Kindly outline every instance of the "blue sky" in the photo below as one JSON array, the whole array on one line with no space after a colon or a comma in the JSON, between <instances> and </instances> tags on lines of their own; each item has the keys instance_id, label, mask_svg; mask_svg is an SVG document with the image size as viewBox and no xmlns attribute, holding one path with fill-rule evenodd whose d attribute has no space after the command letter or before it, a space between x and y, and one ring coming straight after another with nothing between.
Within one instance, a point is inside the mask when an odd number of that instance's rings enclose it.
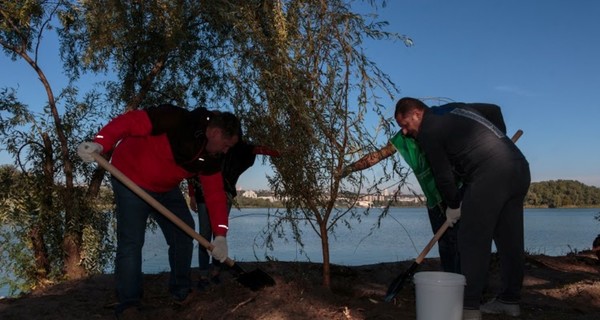
<instances>
[{"instance_id":1,"label":"blue sky","mask_svg":"<svg viewBox=\"0 0 600 320\"><path fill-rule=\"evenodd\" d=\"M406 47L400 42L369 42L367 52L392 79L401 90L400 95L421 98L441 97L463 102L487 102L501 105L509 134L521 129L525 132L517 144L530 162L532 181L574 179L589 185L600 186L600 108L600 1L532 0L459 1L431 0L408 1L390 0L386 8L379 11L380 19L390 22L388 30L407 35L414 41L414 46ZM240 186L246 188L264 179L264 166L254 166L240 178ZM389 116L393 114L395 99L389 101Z\"/></svg>"},{"instance_id":2,"label":"blue sky","mask_svg":"<svg viewBox=\"0 0 600 320\"><path fill-rule=\"evenodd\" d=\"M367 43L367 53L384 70L388 73L401 91L399 96L386 102L391 118L395 101L402 96L422 98L443 98L464 102L486 102L501 105L510 135L519 128L525 132L518 145L531 163L532 181L564 179L578 180L589 185L600 186L600 144L596 141L600 135L600 41L600 1L590 0L569 1L565 0L491 0L485 1L409 0L388 0L386 7L378 10L379 20L387 20L390 24L387 30L407 35L414 41L414 46L408 48L401 42L380 41ZM43 90L35 74L21 62L13 62L5 56L0 55L0 87L19 85L20 98L34 106L43 96ZM238 185L245 189L267 189L265 174L269 172L259 156L255 166L242 175ZM59 68L57 49L51 48L41 56L40 62L52 82L59 83L64 80ZM0 163L10 163L11 159L0 153Z\"/></svg>"}]
</instances>

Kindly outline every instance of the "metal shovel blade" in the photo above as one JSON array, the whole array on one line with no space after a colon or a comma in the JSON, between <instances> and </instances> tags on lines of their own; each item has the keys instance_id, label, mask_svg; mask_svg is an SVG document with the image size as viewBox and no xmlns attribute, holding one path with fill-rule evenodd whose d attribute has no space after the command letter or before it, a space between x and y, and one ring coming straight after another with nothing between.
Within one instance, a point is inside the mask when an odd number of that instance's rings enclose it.
<instances>
[{"instance_id":1,"label":"metal shovel blade","mask_svg":"<svg viewBox=\"0 0 600 320\"><path fill-rule=\"evenodd\" d=\"M260 269L256 269L247 273L239 264L235 263L232 267L237 273L236 279L239 283L253 291L256 291L268 286L272 286L275 285L275 280L267 273Z\"/></svg>"},{"instance_id":2,"label":"metal shovel blade","mask_svg":"<svg viewBox=\"0 0 600 320\"><path fill-rule=\"evenodd\" d=\"M394 280L389 286L384 299L385 302L391 302L401 290L408 279L411 279L420 263L413 262L409 269L397 276Z\"/></svg>"}]
</instances>

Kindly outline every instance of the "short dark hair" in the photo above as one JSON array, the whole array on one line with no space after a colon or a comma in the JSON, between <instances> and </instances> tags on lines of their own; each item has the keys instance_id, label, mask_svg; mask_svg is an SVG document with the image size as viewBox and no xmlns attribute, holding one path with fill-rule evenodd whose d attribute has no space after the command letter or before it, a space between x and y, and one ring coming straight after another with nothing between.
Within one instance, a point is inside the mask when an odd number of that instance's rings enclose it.
<instances>
[{"instance_id":1,"label":"short dark hair","mask_svg":"<svg viewBox=\"0 0 600 320\"><path fill-rule=\"evenodd\" d=\"M237 116L230 112L213 112L212 116L211 116L207 126L210 127L216 127L221 129L226 137L238 136L240 139L242 131L240 121Z\"/></svg>"},{"instance_id":2,"label":"short dark hair","mask_svg":"<svg viewBox=\"0 0 600 320\"><path fill-rule=\"evenodd\" d=\"M397 102L395 111L394 116L397 117L400 115L404 118L408 112L415 110L424 110L429 109L427 105L421 101L417 99L409 97L404 97Z\"/></svg>"}]
</instances>

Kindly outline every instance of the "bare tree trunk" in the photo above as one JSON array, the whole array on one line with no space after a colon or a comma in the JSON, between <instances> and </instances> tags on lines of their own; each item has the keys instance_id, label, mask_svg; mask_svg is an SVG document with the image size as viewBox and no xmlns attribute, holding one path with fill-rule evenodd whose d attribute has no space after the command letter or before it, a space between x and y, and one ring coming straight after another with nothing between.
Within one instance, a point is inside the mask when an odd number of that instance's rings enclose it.
<instances>
[{"instance_id":1,"label":"bare tree trunk","mask_svg":"<svg viewBox=\"0 0 600 320\"><path fill-rule=\"evenodd\" d=\"M37 285L42 285L47 282L49 270L49 263L42 230L38 224L30 229L29 234L32 244L32 248L35 261L35 277Z\"/></svg>"},{"instance_id":2,"label":"bare tree trunk","mask_svg":"<svg viewBox=\"0 0 600 320\"><path fill-rule=\"evenodd\" d=\"M40 211L33 224L29 232L35 262L36 278L37 285L42 285L47 281L47 277L50 271L48 255L44 233L47 221L47 216L52 212L53 200L52 196L53 184L53 153L51 140L47 133L42 133L43 149L43 174L44 180L43 184L40 188L42 202Z\"/></svg>"},{"instance_id":3,"label":"bare tree trunk","mask_svg":"<svg viewBox=\"0 0 600 320\"><path fill-rule=\"evenodd\" d=\"M63 164L63 170L65 182L65 187L62 200L64 205L65 217L64 225L65 227L65 233L63 239L63 248L65 256L64 261L64 274L70 279L78 279L86 275L85 269L80 265L81 255L81 244L82 236L81 232L75 230L81 229L73 226L79 226L82 222L77 220L75 211L74 201L73 165L69 156L68 142L56 104L50 84L44 73L39 67L36 61L31 58L26 52L22 51L18 53L36 72L46 91L48 99L48 104L54 123L55 132L58 138L60 150L60 154Z\"/></svg>"},{"instance_id":4,"label":"bare tree trunk","mask_svg":"<svg viewBox=\"0 0 600 320\"><path fill-rule=\"evenodd\" d=\"M326 229L326 223L320 224L321 240L322 245L323 267L323 275L322 273L323 281L323 286L327 288L331 288L330 265L330 261L329 242L328 233Z\"/></svg>"}]
</instances>

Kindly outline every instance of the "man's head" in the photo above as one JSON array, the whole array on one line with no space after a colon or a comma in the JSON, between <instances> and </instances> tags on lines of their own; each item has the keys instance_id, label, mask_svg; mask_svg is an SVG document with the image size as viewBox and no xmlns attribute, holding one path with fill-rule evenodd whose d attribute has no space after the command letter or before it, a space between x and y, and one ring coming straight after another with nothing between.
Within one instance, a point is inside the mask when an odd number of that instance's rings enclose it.
<instances>
[{"instance_id":1,"label":"man's head","mask_svg":"<svg viewBox=\"0 0 600 320\"><path fill-rule=\"evenodd\" d=\"M207 141L205 149L209 154L218 154L225 153L241 139L241 128L239 119L233 114L229 112L214 112L207 125L206 134Z\"/></svg>"},{"instance_id":2,"label":"man's head","mask_svg":"<svg viewBox=\"0 0 600 320\"><path fill-rule=\"evenodd\" d=\"M419 131L424 113L427 111L428 107L420 100L408 97L406 97L399 100L396 105L395 116L396 121L401 128L402 133L406 136L412 137L416 137Z\"/></svg>"}]
</instances>

